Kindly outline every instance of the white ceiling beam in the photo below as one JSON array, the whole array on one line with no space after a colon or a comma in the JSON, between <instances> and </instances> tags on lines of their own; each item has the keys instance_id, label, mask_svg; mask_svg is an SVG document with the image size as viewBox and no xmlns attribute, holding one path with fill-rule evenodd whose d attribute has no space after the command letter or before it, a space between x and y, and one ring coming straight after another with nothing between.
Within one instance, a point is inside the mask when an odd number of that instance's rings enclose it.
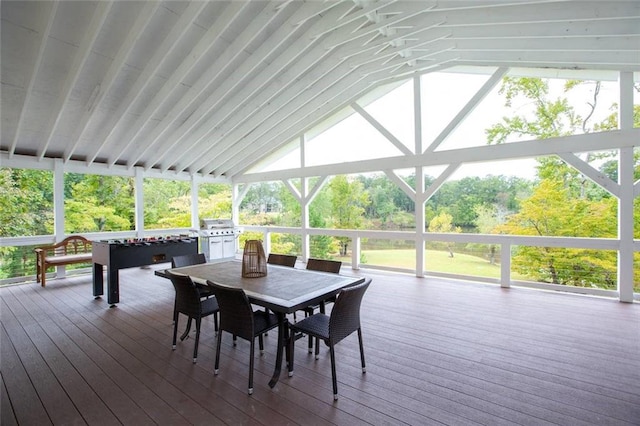
<instances>
[{"instance_id":1,"label":"white ceiling beam","mask_svg":"<svg viewBox=\"0 0 640 426\"><path fill-rule=\"evenodd\" d=\"M283 120L276 130L262 136L260 140L260 148L251 152L243 151L233 166L227 165L225 169L215 171L217 175L224 174L231 176L244 172L257 162L278 150L281 146L294 138L299 137L305 130L313 127L327 119L334 113L343 109L352 102L359 99L379 84L380 80L386 84L385 79L369 75L368 77L358 81L347 89L339 88L344 91L338 93L330 100L318 107L313 106L299 111ZM439 63L451 60L449 53L438 54L438 60L433 65L433 69L438 71L440 67L447 68ZM418 76L418 71L411 71ZM403 81L411 76L400 79Z\"/></svg>"},{"instance_id":2,"label":"white ceiling beam","mask_svg":"<svg viewBox=\"0 0 640 426\"><path fill-rule=\"evenodd\" d=\"M492 64L499 66L521 67L544 68L552 66L560 68L607 69L616 69L622 71L637 71L640 67L640 55L635 55L628 52L616 52L608 51L602 52L584 51L560 52L552 51L514 52L486 50L482 51L473 51L456 49L460 64Z\"/></svg>"},{"instance_id":3,"label":"white ceiling beam","mask_svg":"<svg viewBox=\"0 0 640 426\"><path fill-rule=\"evenodd\" d=\"M570 37L556 37L536 38L522 37L515 39L508 39L502 38L494 39L490 38L474 39L459 39L453 34L451 38L456 44L456 48L465 51L516 51L520 52L527 51L561 51L613 51L620 52L625 51L636 52L640 51L640 31L638 35L632 36L593 37L586 44L584 38Z\"/></svg>"},{"instance_id":4,"label":"white ceiling beam","mask_svg":"<svg viewBox=\"0 0 640 426\"><path fill-rule=\"evenodd\" d=\"M318 43L310 50L318 33L326 27L325 20L331 22L345 12L340 8L330 10L327 15L317 22L291 45L282 55L271 63L261 74L267 77L267 81L256 78L252 82L229 101L230 106L209 119L207 127L200 128L195 134L192 140L191 150L204 150L209 153L218 148L215 142L221 140L223 136L234 130L243 123L245 119L267 104L280 100L286 102L287 98L282 93L289 86L310 70L317 72L317 64L328 57L330 50ZM177 169L182 170L193 167L193 163L180 162L179 157ZM214 141L212 145L202 146L205 141ZM324 66L325 72L332 66ZM351 28L354 24L348 24L346 28ZM187 156L185 151L181 157Z\"/></svg>"},{"instance_id":5,"label":"white ceiling beam","mask_svg":"<svg viewBox=\"0 0 640 426\"><path fill-rule=\"evenodd\" d=\"M313 70L302 80L287 88L285 92L279 94L278 98L269 104L276 117L280 117L278 122L285 119L289 122L292 122L290 115L300 111L304 112L303 104L313 101L313 97L320 95L336 82L336 76L345 76L357 69L358 73L365 74L375 71L383 72L407 61L401 58L393 60L383 66L374 63L358 68L359 57L351 57L348 61L344 62L337 68L328 68L333 64L325 58L320 67ZM222 151L214 163L210 163L202 172L206 174L212 171L232 156L240 152L246 154L246 148L253 143L250 139L239 143L234 142L232 150L226 153ZM247 127L255 129L269 117L259 116L253 116L243 121L244 127L225 135L226 141L234 141L244 137ZM261 138L268 129L261 125L260 132L252 131L251 136L254 140ZM341 55L341 50L345 47L341 47L332 52L332 57L340 59ZM393 56L393 52L387 53L379 55L379 62L384 62L387 57ZM201 165L199 163L194 170L200 170ZM271 119L272 127L276 124ZM431 53L426 53L422 56L427 56ZM318 81L325 81L320 85Z\"/></svg>"},{"instance_id":6,"label":"white ceiling beam","mask_svg":"<svg viewBox=\"0 0 640 426\"><path fill-rule=\"evenodd\" d=\"M29 69L29 73L24 79L28 82L23 103L20 110L15 133L8 152L10 158L14 155L24 122L25 113L32 95L37 76L42 66L42 61L49 36L58 10L59 1L47 3L47 8L44 8L39 19L40 23L36 29L39 35L36 45L36 52L33 65Z\"/></svg>"},{"instance_id":7,"label":"white ceiling beam","mask_svg":"<svg viewBox=\"0 0 640 426\"><path fill-rule=\"evenodd\" d=\"M427 167L453 164L458 162L463 164L529 158L567 153L608 150L618 148L635 146L640 135L640 129L633 129L559 137L545 139L543 144L540 140L533 140L495 145L487 145L458 149L438 151L433 153L426 153L421 155L390 157L378 159L357 161L346 164L335 164L324 166L316 166L234 176L232 180L236 183L249 183L270 180L278 180L325 175L347 174L371 172L389 169L406 169L416 167Z\"/></svg>"},{"instance_id":8,"label":"white ceiling beam","mask_svg":"<svg viewBox=\"0 0 640 426\"><path fill-rule=\"evenodd\" d=\"M247 95L237 96L230 99L229 95L243 84L245 89L256 83L260 78L254 75L255 70L259 66L294 33L300 22L307 21L315 14L328 11L325 4L318 2L304 3L275 33L266 40L264 44L245 61L224 83L219 85L212 93L183 124L172 132L170 136L166 138L170 143L157 150L157 154L151 156L147 167L152 167L160 163L166 163L160 169L165 170L178 160L175 155L171 155L173 148L182 145L188 137L192 141L199 141L207 128L206 126L200 133L196 128L203 125L207 122L212 123L217 120L209 116L225 99L225 105L233 105L243 99L247 99ZM260 73L267 76L266 80L276 73L267 72ZM278 63L286 67L285 61L274 61L275 67ZM287 54L295 54L295 49L287 49ZM231 113L232 107L223 108Z\"/></svg>"},{"instance_id":9,"label":"white ceiling beam","mask_svg":"<svg viewBox=\"0 0 640 426\"><path fill-rule=\"evenodd\" d=\"M463 9L440 11L436 8L430 12L434 15L446 16L446 26L461 26L466 27L472 25L509 24L554 23L582 21L592 21L616 19L622 18L627 19L640 17L640 2L630 1L612 2L590 1L588 7L579 7L581 2L568 1L564 2L549 2L517 5L511 4L498 4L494 7L478 8L472 11Z\"/></svg>"},{"instance_id":10,"label":"white ceiling beam","mask_svg":"<svg viewBox=\"0 0 640 426\"><path fill-rule=\"evenodd\" d=\"M135 82L115 112L111 115L111 119L106 128L109 129L106 135L96 135L94 152L88 156L88 164L93 163L98 155L110 145L114 142L115 135L121 128L122 121L130 112L132 108L159 69L168 52L172 51L179 43L180 39L187 33L190 26L195 18L206 6L206 2L199 3L195 2L189 5L185 11L176 22L167 36L159 45L151 58L137 78ZM119 154L110 154L111 160ZM109 164L113 165L113 161L109 161ZM112 145L110 149L116 149Z\"/></svg>"},{"instance_id":11,"label":"white ceiling beam","mask_svg":"<svg viewBox=\"0 0 640 426\"><path fill-rule=\"evenodd\" d=\"M626 18L616 21L614 26L610 20L587 21L589 20L558 22L517 23L512 24L508 23L488 26L484 25L456 26L448 26L446 22L441 25L450 31L453 39L485 39L489 42L501 38L509 39L526 38L567 38L579 40L585 38L601 37L605 39L609 37L640 35L640 18Z\"/></svg>"},{"instance_id":12,"label":"white ceiling beam","mask_svg":"<svg viewBox=\"0 0 640 426\"><path fill-rule=\"evenodd\" d=\"M41 160L45 155L57 130L72 92L81 74L88 59L92 53L92 48L99 34L114 3L105 1L97 3L87 28L87 33L78 47L71 64L64 84L61 93L57 96L57 101L51 110L54 115L48 124L43 136L44 143L40 148L36 156Z\"/></svg>"},{"instance_id":13,"label":"white ceiling beam","mask_svg":"<svg viewBox=\"0 0 640 426\"><path fill-rule=\"evenodd\" d=\"M243 157L249 152L267 144L269 139L266 135L273 133L271 129L276 128L280 129L284 126L291 127L296 121L293 117L303 113L302 117L309 115L311 107L304 105L308 104L313 105L319 102L322 104L341 94L344 89L342 81L335 85L335 76L323 76L308 88L297 89L305 96L298 96L295 102L290 101L281 108L276 108L277 111L269 122L270 128L265 125L261 126L259 131L250 132L250 139L243 135L241 139L235 139L230 134L229 139L234 141L232 149L221 153L210 165L201 171L206 174L214 170L218 173L225 173L234 166L240 159L224 166L223 170L219 170L225 162L241 153ZM376 74L385 72L396 67L407 60L403 58L397 58L382 65L372 64L362 67L354 68L350 62L343 63L339 67L331 71L333 75L345 76L352 73L356 76L352 79L347 80L354 84L364 78L375 78ZM438 54L438 52L424 53L421 57Z\"/></svg>"},{"instance_id":14,"label":"white ceiling beam","mask_svg":"<svg viewBox=\"0 0 640 426\"><path fill-rule=\"evenodd\" d=\"M136 44L142 35L144 30L152 19L161 4L160 2L147 2L139 12L134 23L130 28L128 35L113 59L103 79L97 88L98 92L88 109L86 109L77 124L77 128L72 139L75 141L73 145L65 150L63 157L64 161L69 161L81 141L85 136L90 120L97 115L96 112L99 111L106 94L110 91L118 75L124 66L128 57Z\"/></svg>"},{"instance_id":15,"label":"white ceiling beam","mask_svg":"<svg viewBox=\"0 0 640 426\"><path fill-rule=\"evenodd\" d=\"M203 38L190 52L180 64L164 82L148 103L123 138L125 144L121 152L111 157L108 163L112 165L122 157L126 158L127 166L133 169L139 158L135 154L136 148L147 144L140 144L137 139L147 124L164 104L167 99L176 89L180 88L181 81L197 64L209 47L209 43L202 43ZM231 24L232 20L223 20L219 18L206 35L216 40L227 27ZM185 29L179 36L185 35L206 6L206 2L194 4L198 6L193 9L194 13L185 18ZM236 16L245 4L240 4L238 8L232 10L232 17ZM173 52L167 51L164 56L168 56ZM178 43L171 48L179 48ZM130 148L134 151L126 155ZM221 26L215 25L222 21Z\"/></svg>"},{"instance_id":16,"label":"white ceiling beam","mask_svg":"<svg viewBox=\"0 0 640 426\"><path fill-rule=\"evenodd\" d=\"M184 116L188 110L218 79L223 72L242 55L246 55L245 50L255 38L259 34L285 9L278 0L269 3L263 8L261 13L253 18L250 24L233 40L207 69L186 92L149 134L144 136L145 144L136 144L135 141L141 133L146 124L165 103L175 89L180 87L181 80L198 64L195 60L191 67L181 65L173 74L154 98L150 107L140 119L144 119L136 131L131 137L134 149L128 156L129 167L136 165L141 158L151 150L155 150L159 141L177 120ZM188 119L193 123L202 112L203 105L201 103ZM229 20L226 27L232 27L234 20ZM147 164L145 168L150 168L152 164Z\"/></svg>"}]
</instances>

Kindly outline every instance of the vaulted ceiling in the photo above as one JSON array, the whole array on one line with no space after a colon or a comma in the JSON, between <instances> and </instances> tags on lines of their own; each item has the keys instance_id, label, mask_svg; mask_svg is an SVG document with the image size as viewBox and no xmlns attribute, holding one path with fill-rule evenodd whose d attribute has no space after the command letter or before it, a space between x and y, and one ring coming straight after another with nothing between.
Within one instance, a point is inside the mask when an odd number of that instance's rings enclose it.
<instances>
[{"instance_id":1,"label":"vaulted ceiling","mask_svg":"<svg viewBox=\"0 0 640 426\"><path fill-rule=\"evenodd\" d=\"M437 1L131 1L4 1L0 2L1 42L2 123L0 147L2 158L26 157L39 161L52 158L92 166L179 172L218 177L233 177L246 171L255 163L377 86L422 73L463 65L631 71L640 71L640 1L469 0Z\"/></svg>"}]
</instances>

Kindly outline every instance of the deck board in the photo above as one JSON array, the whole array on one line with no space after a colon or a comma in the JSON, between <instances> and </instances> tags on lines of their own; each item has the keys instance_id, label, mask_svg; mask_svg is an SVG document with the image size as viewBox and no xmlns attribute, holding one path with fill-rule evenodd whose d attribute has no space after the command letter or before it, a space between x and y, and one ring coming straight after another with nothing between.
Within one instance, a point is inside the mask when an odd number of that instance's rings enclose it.
<instances>
[{"instance_id":1,"label":"deck board","mask_svg":"<svg viewBox=\"0 0 640 426\"><path fill-rule=\"evenodd\" d=\"M288 378L285 371L275 389L267 387L275 359L276 332L267 336L265 356L256 356L253 396L247 394L249 344L240 340L235 348L229 335L222 336L220 375L212 375L216 341L211 317L203 321L197 365L192 363L193 334L171 351L173 289L169 281L153 275L153 268L134 268L121 271L121 299L116 308L109 308L105 300L92 298L90 274L52 280L46 288L31 284L0 288L2 329L1 362L2 424L214 424L395 425L399 424L502 425L640 425L640 304L624 304L608 299L514 288L507 289L485 284L366 271L374 280L363 302L362 317L367 373L360 372L357 338L352 335L336 346L340 400L333 402L328 351L323 347L319 361L307 353L306 341L297 342L294 377Z\"/></svg>"}]
</instances>

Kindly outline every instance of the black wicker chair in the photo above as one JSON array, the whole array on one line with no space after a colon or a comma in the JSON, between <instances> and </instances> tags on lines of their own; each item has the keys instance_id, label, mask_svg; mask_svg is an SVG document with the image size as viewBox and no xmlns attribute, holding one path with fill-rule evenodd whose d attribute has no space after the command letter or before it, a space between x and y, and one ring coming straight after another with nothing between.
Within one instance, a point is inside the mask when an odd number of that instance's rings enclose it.
<instances>
[{"instance_id":1,"label":"black wicker chair","mask_svg":"<svg viewBox=\"0 0 640 426\"><path fill-rule=\"evenodd\" d=\"M290 267L294 267L297 260L297 257L293 255L278 254L274 253L270 253L268 256L267 261L268 264L272 264Z\"/></svg>"},{"instance_id":2,"label":"black wicker chair","mask_svg":"<svg viewBox=\"0 0 640 426\"><path fill-rule=\"evenodd\" d=\"M204 253L196 253L194 254L182 255L173 257L171 262L172 268L176 268L206 263L206 258ZM201 298L213 297L213 292L208 286L197 283L194 283L198 291ZM190 331L191 327L191 318L189 318L185 332L181 336L181 340L185 339ZM216 331L217 329L217 316L215 317L216 325ZM174 306L174 317L175 315L175 304Z\"/></svg>"},{"instance_id":3,"label":"black wicker chair","mask_svg":"<svg viewBox=\"0 0 640 426\"><path fill-rule=\"evenodd\" d=\"M330 316L320 313L308 317L297 323L290 324L291 335L298 333L304 333L323 340L329 346L331 361L334 400L338 399L334 346L346 337L357 331L359 342L362 372L366 372L363 344L360 320L360 308L362 299L371 282L369 277L363 283L342 289L338 295ZM289 350L289 376L293 375L295 338L291 338ZM319 358L319 346L316 344L315 359Z\"/></svg>"},{"instance_id":4,"label":"black wicker chair","mask_svg":"<svg viewBox=\"0 0 640 426\"><path fill-rule=\"evenodd\" d=\"M322 259L308 258L306 269L309 270L339 274L342 265L342 261L338 261ZM331 297L331 298L309 306L304 309L305 316L313 315L316 309L319 309L320 313L325 313L325 303L335 303L335 297ZM308 345L309 354L313 349L313 341L310 335ZM294 312L294 322L298 319ZM303 337L299 335L294 337L297 338ZM316 340L316 346L318 343Z\"/></svg>"},{"instance_id":5,"label":"black wicker chair","mask_svg":"<svg viewBox=\"0 0 640 426\"><path fill-rule=\"evenodd\" d=\"M277 315L263 311L254 311L243 289L221 286L208 281L214 292L220 308L220 331L218 335L214 370L214 374L218 375L220 356L222 331L226 331L234 335L234 347L236 336L250 341L250 356L248 392L251 396L253 392L253 381L255 337L259 337L259 347L261 356L264 350L263 334L269 330L278 327L278 320Z\"/></svg>"},{"instance_id":6,"label":"black wicker chair","mask_svg":"<svg viewBox=\"0 0 640 426\"><path fill-rule=\"evenodd\" d=\"M216 332L218 328L216 315L219 310L217 302L215 298L201 298L196 286L189 276L174 274L168 271L166 271L175 289L176 293L174 309L174 322L173 339L172 344L174 350L176 347L177 333L179 314L181 313L188 316L189 327L193 318L196 323L196 334L194 346L193 363L197 362L197 355L202 318L210 315L214 315L214 321ZM188 334L188 330L181 337L181 341L185 339Z\"/></svg>"}]
</instances>

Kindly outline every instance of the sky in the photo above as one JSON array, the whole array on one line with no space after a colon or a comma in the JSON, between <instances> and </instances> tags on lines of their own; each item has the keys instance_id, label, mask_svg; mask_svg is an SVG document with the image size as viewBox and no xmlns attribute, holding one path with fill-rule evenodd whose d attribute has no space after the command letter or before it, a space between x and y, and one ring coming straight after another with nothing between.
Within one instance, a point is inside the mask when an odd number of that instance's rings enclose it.
<instances>
[{"instance_id":1,"label":"sky","mask_svg":"<svg viewBox=\"0 0 640 426\"><path fill-rule=\"evenodd\" d=\"M399 151L379 132L358 114L354 114L307 142L307 166L344 162L348 160L359 160L401 155ZM480 74L468 75L442 73L432 73L422 77L422 99L423 147L427 147L432 141L485 82L489 76ZM499 83L443 142L438 149L444 150L486 145L485 129L501 121L503 116L530 115L532 110L531 101L515 101L510 109L504 106L504 96L498 93ZM410 81L367 106L365 110L405 145L413 151L413 86ZM463 165L449 180L456 180L469 176L505 175L534 179L535 171L535 159L527 159ZM586 116L589 110L588 102L592 102L595 84L587 84L563 94L564 80L554 79L550 81L550 98L567 97L578 114ZM598 107L590 122L599 122L610 113L609 108L618 98L617 82L603 82L598 97ZM275 170L299 166L299 152L297 148L265 170ZM435 176L444 167L427 170L428 174Z\"/></svg>"}]
</instances>

